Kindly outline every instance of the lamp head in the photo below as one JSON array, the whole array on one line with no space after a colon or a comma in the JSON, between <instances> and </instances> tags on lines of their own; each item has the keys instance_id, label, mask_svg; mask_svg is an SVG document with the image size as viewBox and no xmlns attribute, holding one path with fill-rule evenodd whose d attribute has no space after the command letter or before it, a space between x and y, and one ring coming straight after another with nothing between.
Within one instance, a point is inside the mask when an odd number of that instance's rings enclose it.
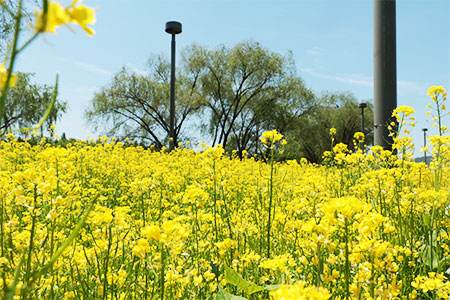
<instances>
[{"instance_id":1,"label":"lamp head","mask_svg":"<svg viewBox=\"0 0 450 300\"><path fill-rule=\"evenodd\" d=\"M178 34L182 32L182 25L180 22L174 21L170 21L166 23L165 31L170 34Z\"/></svg>"}]
</instances>

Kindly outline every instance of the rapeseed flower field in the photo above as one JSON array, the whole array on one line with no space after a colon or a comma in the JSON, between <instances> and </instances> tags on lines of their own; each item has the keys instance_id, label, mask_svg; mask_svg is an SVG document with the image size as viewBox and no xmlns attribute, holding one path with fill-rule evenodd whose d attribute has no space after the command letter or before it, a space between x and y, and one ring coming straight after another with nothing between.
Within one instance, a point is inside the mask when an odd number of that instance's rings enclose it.
<instances>
[{"instance_id":1,"label":"rapeseed flower field","mask_svg":"<svg viewBox=\"0 0 450 300\"><path fill-rule=\"evenodd\" d=\"M433 136L433 160L429 165L412 161L404 148L410 146L401 140L397 156L376 146L366 154L364 148L351 152L342 144L337 144L326 156L325 165L311 164L304 160L281 162L274 160L286 141L279 132L271 131L260 137L267 150L266 162L249 157L242 160L225 156L222 147L209 148L200 153L187 149L157 152L138 147L128 147L105 138L94 143L78 142L65 147L53 146L43 141L37 145L17 141L11 136L0 144L0 280L4 296L13 299L259 299L447 299L450 291L449 277L449 183L450 136ZM358 132L354 143L361 146L363 139ZM397 112L404 121L407 113L400 108Z\"/></svg>"}]
</instances>

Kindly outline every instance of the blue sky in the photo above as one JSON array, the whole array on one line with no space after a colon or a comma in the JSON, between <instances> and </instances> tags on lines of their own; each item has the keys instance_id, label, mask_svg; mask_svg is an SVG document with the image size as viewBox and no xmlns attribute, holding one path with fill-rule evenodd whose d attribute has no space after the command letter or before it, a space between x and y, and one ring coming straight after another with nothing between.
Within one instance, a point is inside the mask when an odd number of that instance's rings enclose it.
<instances>
[{"instance_id":1,"label":"blue sky","mask_svg":"<svg viewBox=\"0 0 450 300\"><path fill-rule=\"evenodd\" d=\"M69 111L58 125L59 133L66 132L68 137L85 138L98 136L85 122L83 115L95 91L109 83L114 73L124 66L139 71L145 71L145 64L151 54L167 53L170 49L170 37L164 31L165 21L176 20L183 23L183 33L177 37L177 49L196 43L209 47L215 47L221 44L231 46L243 40L251 40L259 42L268 49L282 53L293 52L299 74L315 92L330 91L350 91L360 100L373 100L372 76L373 72L372 48L373 44L373 0L271 0L84 0L85 4L97 8L96 36L90 38L77 28L62 28L55 34L45 35L33 44L19 59L17 70L35 73L37 82L52 84L56 73L60 74L60 96L69 103ZM421 143L421 127L431 127L425 120L426 88L432 84L438 84L450 89L450 0L397 0L397 36L398 104L413 105L417 111L418 127L413 132L414 139Z\"/></svg>"}]
</instances>

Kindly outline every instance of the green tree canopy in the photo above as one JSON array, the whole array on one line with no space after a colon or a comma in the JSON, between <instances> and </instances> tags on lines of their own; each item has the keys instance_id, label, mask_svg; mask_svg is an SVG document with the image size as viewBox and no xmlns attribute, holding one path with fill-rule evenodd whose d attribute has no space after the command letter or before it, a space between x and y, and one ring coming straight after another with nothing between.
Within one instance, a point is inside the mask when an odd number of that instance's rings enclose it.
<instances>
[{"instance_id":1,"label":"green tree canopy","mask_svg":"<svg viewBox=\"0 0 450 300\"><path fill-rule=\"evenodd\" d=\"M180 63L177 68L175 142L190 137L193 132L182 131L188 121L200 123L212 146L220 144L229 152L235 149L240 156L245 149L251 154L261 155L262 148L258 139L263 131L276 129L287 137L288 143L283 158L292 158L307 157L310 161L320 162L323 151L331 149L329 129L335 127L338 133L335 142L344 142L351 145L354 132L359 131L361 122L357 99L349 93L331 93L319 96L306 86L302 80L296 73L296 68L291 54L283 55L271 51L254 42L244 42L230 48L223 46L212 49L194 45L184 49ZM86 114L87 119L97 128L104 128L106 133L153 145L160 149L168 143L169 125L169 93L170 63L160 55L150 60L148 74L139 74L124 68L115 75L111 83L96 94ZM370 104L366 111L366 119L367 129L373 122Z\"/></svg>"},{"instance_id":2,"label":"green tree canopy","mask_svg":"<svg viewBox=\"0 0 450 300\"><path fill-rule=\"evenodd\" d=\"M18 7L18 0L2 0L0 3L0 57L2 60L7 52L8 47L8 43L10 42L14 29L15 22L14 15L17 11ZM32 6L26 4L23 8L22 13L24 17L23 19L23 23L30 22L31 18L32 12L29 8ZM34 5L39 4L34 0L29 0L28 2Z\"/></svg>"},{"instance_id":3,"label":"green tree canopy","mask_svg":"<svg viewBox=\"0 0 450 300\"><path fill-rule=\"evenodd\" d=\"M313 162L320 162L324 151L331 149L331 140L329 130L336 127L335 143L344 143L352 147L354 133L362 130L361 127L361 112L359 106L359 102L351 93L329 93L317 98L319 104L306 114L291 120L290 125L286 128L284 132L287 137L288 142L285 153L285 158L293 158L304 157ZM368 145L372 143L373 133L371 129L373 124L373 107L370 102L365 112L365 126L366 142Z\"/></svg>"},{"instance_id":4,"label":"green tree canopy","mask_svg":"<svg viewBox=\"0 0 450 300\"><path fill-rule=\"evenodd\" d=\"M0 136L8 132L20 133L20 129L31 128L39 122L51 102L54 90L54 86L36 84L32 82L33 74L18 73L16 85L10 90L6 99L6 108L5 115L0 126ZM67 102L57 99L52 109L48 118L45 122L44 127L41 127L42 133L45 129L49 130L51 124L55 124L67 110Z\"/></svg>"},{"instance_id":5,"label":"green tree canopy","mask_svg":"<svg viewBox=\"0 0 450 300\"><path fill-rule=\"evenodd\" d=\"M16 84L9 92L7 97L5 114L0 125L0 136L8 132L17 132L21 129L26 128L31 128L39 122L51 102L54 90L54 86L36 84L32 82L33 74L18 73ZM48 118L45 123L47 131L51 124L55 124L67 110L67 102L57 99L52 109Z\"/></svg>"},{"instance_id":6,"label":"green tree canopy","mask_svg":"<svg viewBox=\"0 0 450 300\"><path fill-rule=\"evenodd\" d=\"M199 83L197 87L197 93L203 98L205 111L209 116L209 121L206 125L212 140L212 145L220 144L227 150L236 149L240 152L245 149L256 148L257 143L253 137L271 125L271 120L281 111L294 115L301 114L314 104L314 97L312 92L305 87L301 79L296 76L294 63L291 55L284 56L269 50L254 42L242 42L231 48L221 46L215 49L208 49L194 45L184 52L184 60L189 67L199 70Z\"/></svg>"},{"instance_id":7,"label":"green tree canopy","mask_svg":"<svg viewBox=\"0 0 450 300\"><path fill-rule=\"evenodd\" d=\"M167 145L169 132L169 97L170 63L160 56L149 61L149 67L150 71L148 75L139 74L124 68L115 75L111 83L95 95L91 104L86 113L87 120L98 129L102 128L106 133L148 144L152 144L159 149ZM175 133L175 145L179 142L182 135L183 126L187 118L201 108L201 100L194 91L196 84L196 73L187 69L181 69L177 77L177 103Z\"/></svg>"}]
</instances>

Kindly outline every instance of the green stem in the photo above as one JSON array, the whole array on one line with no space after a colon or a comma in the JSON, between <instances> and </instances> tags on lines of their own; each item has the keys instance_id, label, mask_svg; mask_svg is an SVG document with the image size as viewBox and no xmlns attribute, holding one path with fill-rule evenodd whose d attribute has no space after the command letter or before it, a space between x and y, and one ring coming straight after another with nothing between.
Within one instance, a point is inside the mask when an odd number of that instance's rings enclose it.
<instances>
[{"instance_id":1,"label":"green stem","mask_svg":"<svg viewBox=\"0 0 450 300\"><path fill-rule=\"evenodd\" d=\"M37 187L35 184L34 189L33 203L32 216L32 220L30 236L27 258L26 266L25 281L27 284L30 277L31 266L31 262L34 245L34 240L36 221L36 216L35 214L37 202Z\"/></svg>"},{"instance_id":2,"label":"green stem","mask_svg":"<svg viewBox=\"0 0 450 300\"><path fill-rule=\"evenodd\" d=\"M348 299L350 298L350 293L349 289L350 283L350 272L349 253L349 240L348 225L348 221L346 217L345 220L345 298Z\"/></svg>"},{"instance_id":3,"label":"green stem","mask_svg":"<svg viewBox=\"0 0 450 300\"><path fill-rule=\"evenodd\" d=\"M213 208L214 218L214 223L215 239L216 243L218 240L218 236L217 217L217 187L216 168L216 162L214 157L213 165L213 169L214 187L213 196L214 204Z\"/></svg>"},{"instance_id":4,"label":"green stem","mask_svg":"<svg viewBox=\"0 0 450 300\"><path fill-rule=\"evenodd\" d=\"M6 109L6 101L10 83L12 78L12 74L14 69L17 53L17 48L19 36L21 30L22 8L22 4L23 0L19 0L18 5L17 14L15 18L16 19L12 46L12 50L8 68L6 81L1 94L0 101L0 120L5 117Z\"/></svg>"},{"instance_id":5,"label":"green stem","mask_svg":"<svg viewBox=\"0 0 450 300\"><path fill-rule=\"evenodd\" d=\"M160 280L160 299L163 300L164 298L165 280L165 251L164 247L165 247L162 243L161 246L161 251L160 255L161 261Z\"/></svg>"},{"instance_id":6,"label":"green stem","mask_svg":"<svg viewBox=\"0 0 450 300\"><path fill-rule=\"evenodd\" d=\"M273 159L274 152L272 147L271 154L271 163L270 167L271 167L270 173L269 186L269 202L268 215L267 236L267 258L270 258L271 238L271 229L272 215L273 195L273 191L272 193L273 187L273 181L274 161L274 157Z\"/></svg>"},{"instance_id":7,"label":"green stem","mask_svg":"<svg viewBox=\"0 0 450 300\"><path fill-rule=\"evenodd\" d=\"M69 236L56 251L47 263L39 270L34 273L32 279L29 283L30 286L43 275L53 266L56 261L62 254L65 250L75 239L79 234L85 223L94 205L95 201L93 201L83 214L73 230Z\"/></svg>"}]
</instances>

